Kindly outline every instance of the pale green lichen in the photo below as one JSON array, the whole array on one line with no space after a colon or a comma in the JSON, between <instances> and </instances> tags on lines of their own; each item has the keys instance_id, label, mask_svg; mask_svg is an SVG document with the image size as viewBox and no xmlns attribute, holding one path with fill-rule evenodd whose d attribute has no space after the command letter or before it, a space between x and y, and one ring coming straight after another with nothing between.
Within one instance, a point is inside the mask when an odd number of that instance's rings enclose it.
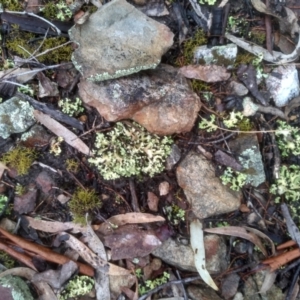
<instances>
[{"instance_id":1,"label":"pale green lichen","mask_svg":"<svg viewBox=\"0 0 300 300\"><path fill-rule=\"evenodd\" d=\"M214 5L216 2L216 0L199 0L199 3L202 4Z\"/></svg>"},{"instance_id":2,"label":"pale green lichen","mask_svg":"<svg viewBox=\"0 0 300 300\"><path fill-rule=\"evenodd\" d=\"M270 193L281 196L284 195L285 199L289 201L295 201L300 199L300 167L296 165L286 166L285 165L280 168L279 177L275 182L275 183L271 185L270 189ZM278 202L280 198L281 197L277 197L275 202Z\"/></svg>"},{"instance_id":3,"label":"pale green lichen","mask_svg":"<svg viewBox=\"0 0 300 300\"><path fill-rule=\"evenodd\" d=\"M222 176L220 176L223 186L224 185L230 184L230 189L237 191L238 191L245 185L247 177L247 175L239 172L237 171L233 171L232 168L228 167L227 167Z\"/></svg>"},{"instance_id":4,"label":"pale green lichen","mask_svg":"<svg viewBox=\"0 0 300 300\"><path fill-rule=\"evenodd\" d=\"M87 276L75 276L73 280L70 280L68 284L64 290L59 297L60 300L66 300L70 298L74 298L80 296L88 294L93 289L95 282L93 279Z\"/></svg>"},{"instance_id":5,"label":"pale green lichen","mask_svg":"<svg viewBox=\"0 0 300 300\"><path fill-rule=\"evenodd\" d=\"M136 123L135 124L117 122L113 130L106 134L101 133L97 133L95 144L94 157L89 159L90 163L95 165L103 177L107 180L119 178L123 176L127 177L145 174L152 176L163 171L165 161L171 150L172 139L166 136L161 139L159 136L148 133L144 128Z\"/></svg>"},{"instance_id":6,"label":"pale green lichen","mask_svg":"<svg viewBox=\"0 0 300 300\"><path fill-rule=\"evenodd\" d=\"M0 285L3 287L10 288L11 290L11 294L14 300L32 300L34 299L31 294L28 286L20 277L8 275L7 276L1 277L0 280Z\"/></svg>"},{"instance_id":7,"label":"pale green lichen","mask_svg":"<svg viewBox=\"0 0 300 300\"><path fill-rule=\"evenodd\" d=\"M276 121L279 125L275 133L277 144L282 156L286 157L292 154L295 155L300 155L300 132L299 128L290 126L284 121Z\"/></svg>"},{"instance_id":8,"label":"pale green lichen","mask_svg":"<svg viewBox=\"0 0 300 300\"><path fill-rule=\"evenodd\" d=\"M76 97L75 100L72 100L68 98L63 99L59 100L58 105L62 110L63 113L67 114L72 117L74 116L75 117L79 115L80 113L84 111L84 107L83 106L82 101L80 98Z\"/></svg>"},{"instance_id":9,"label":"pale green lichen","mask_svg":"<svg viewBox=\"0 0 300 300\"><path fill-rule=\"evenodd\" d=\"M299 206L300 194L300 166L295 165L286 166L284 165L280 167L279 178L275 182L275 183L271 185L270 189L270 193L276 195L275 202L279 203L281 198L283 200L286 202L291 213L291 215L296 224L299 226L300 222L300 210Z\"/></svg>"}]
</instances>

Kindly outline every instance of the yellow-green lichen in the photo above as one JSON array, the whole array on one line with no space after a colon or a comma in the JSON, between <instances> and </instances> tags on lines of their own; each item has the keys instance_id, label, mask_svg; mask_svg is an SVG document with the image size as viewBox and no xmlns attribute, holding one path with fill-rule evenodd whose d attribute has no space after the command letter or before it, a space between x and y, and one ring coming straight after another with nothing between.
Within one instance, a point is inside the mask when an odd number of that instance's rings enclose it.
<instances>
[{"instance_id":1,"label":"yellow-green lichen","mask_svg":"<svg viewBox=\"0 0 300 300\"><path fill-rule=\"evenodd\" d=\"M100 196L98 196L94 190L91 190L77 189L74 193L71 199L68 204L71 212L76 223L84 224L87 222L86 221L85 217L86 213L90 212L94 209L101 208L102 204L102 202L100 198Z\"/></svg>"},{"instance_id":2,"label":"yellow-green lichen","mask_svg":"<svg viewBox=\"0 0 300 300\"><path fill-rule=\"evenodd\" d=\"M2 156L1 161L2 162L12 168L16 169L18 173L18 175L24 175L28 173L30 167L34 161L37 157L37 152L33 149L26 148L24 147L19 146L14 149L6 153Z\"/></svg>"}]
</instances>

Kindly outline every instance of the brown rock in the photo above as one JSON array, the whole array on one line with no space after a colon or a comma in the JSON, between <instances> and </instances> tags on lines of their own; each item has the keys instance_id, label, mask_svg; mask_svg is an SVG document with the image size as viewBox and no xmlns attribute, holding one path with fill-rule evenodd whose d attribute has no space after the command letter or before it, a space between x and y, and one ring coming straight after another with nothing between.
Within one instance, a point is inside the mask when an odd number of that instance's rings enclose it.
<instances>
[{"instance_id":1,"label":"brown rock","mask_svg":"<svg viewBox=\"0 0 300 300\"><path fill-rule=\"evenodd\" d=\"M239 208L240 203L241 193L235 192L222 184L219 178L216 177L214 167L210 161L196 153L192 152L181 162L176 171L178 183L183 189L188 201L190 202L193 212L198 218L203 219L215 215L233 211Z\"/></svg>"},{"instance_id":2,"label":"brown rock","mask_svg":"<svg viewBox=\"0 0 300 300\"><path fill-rule=\"evenodd\" d=\"M149 70L118 79L98 83L94 83L84 80L79 83L79 94L83 101L87 104L95 107L102 116L108 121L117 121L125 119L131 119L137 122L143 126L150 132L162 135L167 135L176 133L187 132L191 130L197 117L197 114L201 106L199 97L193 92L185 78L179 74L177 69L171 66L165 65L161 65L155 70Z\"/></svg>"}]
</instances>

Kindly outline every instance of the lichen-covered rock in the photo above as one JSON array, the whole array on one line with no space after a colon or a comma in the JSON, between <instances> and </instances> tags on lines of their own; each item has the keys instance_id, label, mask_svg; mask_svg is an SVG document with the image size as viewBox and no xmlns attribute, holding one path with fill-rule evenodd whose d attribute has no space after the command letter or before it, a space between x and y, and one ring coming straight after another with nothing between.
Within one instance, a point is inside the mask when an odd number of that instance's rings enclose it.
<instances>
[{"instance_id":1,"label":"lichen-covered rock","mask_svg":"<svg viewBox=\"0 0 300 300\"><path fill-rule=\"evenodd\" d=\"M77 43L78 47L72 56L72 60L76 68L82 73L85 78L96 82L120 77L134 73L147 69L156 67L160 63L161 57L173 44L173 34L168 27L151 19L139 11L133 6L124 0L113 0L91 15L88 21L81 26L74 26L69 32L71 40Z\"/></svg>"},{"instance_id":2,"label":"lichen-covered rock","mask_svg":"<svg viewBox=\"0 0 300 300\"><path fill-rule=\"evenodd\" d=\"M268 90L276 105L276 106L281 107L287 105L289 101L295 97L299 96L299 90L300 92L299 83L298 72L295 65L287 65L283 66L280 66L274 69L273 72L280 75L280 77L276 76L273 77L271 73L266 80L266 85Z\"/></svg>"},{"instance_id":3,"label":"lichen-covered rock","mask_svg":"<svg viewBox=\"0 0 300 300\"><path fill-rule=\"evenodd\" d=\"M239 135L236 139L229 142L229 146L231 150L238 155L238 162L242 165L243 169L242 173L247 175L245 184L250 184L255 187L259 186L261 183L265 182L266 178L264 168L257 138L255 134L250 135L249 133L244 135Z\"/></svg>"},{"instance_id":4,"label":"lichen-covered rock","mask_svg":"<svg viewBox=\"0 0 300 300\"><path fill-rule=\"evenodd\" d=\"M240 204L241 193L232 191L227 187L222 184L219 178L215 176L215 169L211 162L202 156L192 151L180 164L177 168L176 173L179 186L183 189L189 203L190 201L191 209L196 216L201 219L207 218L207 217L219 214L226 213L236 210Z\"/></svg>"},{"instance_id":5,"label":"lichen-covered rock","mask_svg":"<svg viewBox=\"0 0 300 300\"><path fill-rule=\"evenodd\" d=\"M79 94L82 100L87 104L95 107L98 111L107 121L114 122L125 119L131 119L137 122L147 129L149 132L161 135L168 135L190 131L194 125L196 118L201 106L200 99L192 90L186 78L179 74L178 69L168 65L161 64L157 69L144 71L121 78L103 82L95 83L82 79L79 85Z\"/></svg>"},{"instance_id":6,"label":"lichen-covered rock","mask_svg":"<svg viewBox=\"0 0 300 300\"><path fill-rule=\"evenodd\" d=\"M36 122L33 115L33 107L27 102L15 96L12 98L0 104L0 137L4 138L4 139L8 138L11 134L24 132L31 126Z\"/></svg>"}]
</instances>

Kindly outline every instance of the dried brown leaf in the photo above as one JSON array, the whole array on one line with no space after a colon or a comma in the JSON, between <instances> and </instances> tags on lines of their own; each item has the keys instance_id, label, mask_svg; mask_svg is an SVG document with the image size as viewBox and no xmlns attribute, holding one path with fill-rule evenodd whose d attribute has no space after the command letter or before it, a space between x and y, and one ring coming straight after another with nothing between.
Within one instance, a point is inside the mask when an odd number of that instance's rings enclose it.
<instances>
[{"instance_id":1,"label":"dried brown leaf","mask_svg":"<svg viewBox=\"0 0 300 300\"><path fill-rule=\"evenodd\" d=\"M206 232L218 234L222 234L227 235L234 236L246 239L248 240L257 246L265 256L268 256L267 252L259 237L255 234L250 232L250 233L244 228L243 227L231 226L226 226L228 227L212 228L208 228L204 230Z\"/></svg>"},{"instance_id":2,"label":"dried brown leaf","mask_svg":"<svg viewBox=\"0 0 300 300\"><path fill-rule=\"evenodd\" d=\"M68 238L65 242L69 247L77 251L82 258L89 264L94 268L101 272L102 273L106 273L110 275L129 275L130 271L107 262L99 257L84 244L73 236L68 234L68 233L63 232L58 234L60 236L68 236Z\"/></svg>"}]
</instances>

